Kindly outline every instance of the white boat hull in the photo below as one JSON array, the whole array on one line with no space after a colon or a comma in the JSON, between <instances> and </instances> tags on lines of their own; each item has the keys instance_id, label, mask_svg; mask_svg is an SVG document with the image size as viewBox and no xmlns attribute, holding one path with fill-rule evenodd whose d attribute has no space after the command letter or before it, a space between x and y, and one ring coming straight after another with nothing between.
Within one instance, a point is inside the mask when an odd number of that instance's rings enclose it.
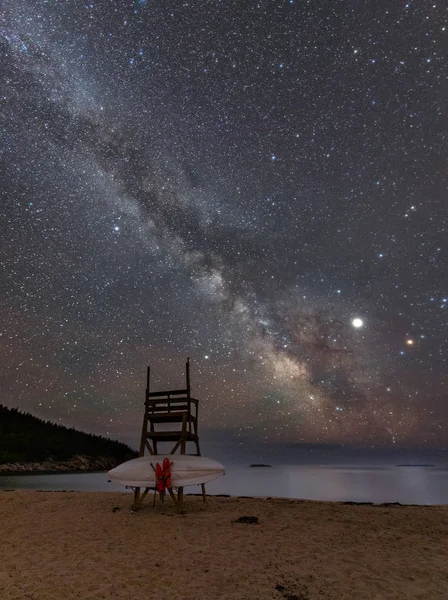
<instances>
[{"instance_id":1,"label":"white boat hull","mask_svg":"<svg viewBox=\"0 0 448 600\"><path fill-rule=\"evenodd\" d=\"M170 458L171 466L172 487L178 488L206 483L218 478L225 473L224 467L219 463L211 459L201 456L179 455L148 455L125 462L108 472L109 478L126 486L135 487L147 487L152 488L156 486L155 468L157 463L162 465L164 458Z\"/></svg>"}]
</instances>

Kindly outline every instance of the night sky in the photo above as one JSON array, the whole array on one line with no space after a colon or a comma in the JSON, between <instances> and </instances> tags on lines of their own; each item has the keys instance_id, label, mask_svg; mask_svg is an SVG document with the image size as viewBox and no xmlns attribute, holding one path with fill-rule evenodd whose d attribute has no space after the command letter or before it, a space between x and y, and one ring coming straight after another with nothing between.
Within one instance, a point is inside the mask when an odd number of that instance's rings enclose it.
<instances>
[{"instance_id":1,"label":"night sky","mask_svg":"<svg viewBox=\"0 0 448 600\"><path fill-rule=\"evenodd\" d=\"M332 443L403 447L440 447L448 442L448 348L447 161L448 157L447 10L441 1L238 0L140 1L6 0L1 34L3 187L0 211L0 402L58 422L138 443L147 364L152 364L154 388L183 386L184 359L190 355L193 395L201 400L201 432L269 442Z\"/></svg>"}]
</instances>

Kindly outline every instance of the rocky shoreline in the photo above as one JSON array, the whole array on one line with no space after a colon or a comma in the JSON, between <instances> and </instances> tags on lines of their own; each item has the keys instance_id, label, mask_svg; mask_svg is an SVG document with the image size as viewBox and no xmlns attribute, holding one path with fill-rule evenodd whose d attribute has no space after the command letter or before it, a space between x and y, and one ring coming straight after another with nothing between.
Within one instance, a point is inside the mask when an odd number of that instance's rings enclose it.
<instances>
[{"instance_id":1,"label":"rocky shoreline","mask_svg":"<svg viewBox=\"0 0 448 600\"><path fill-rule=\"evenodd\" d=\"M12 463L0 464L0 475L26 475L39 474L99 471L107 471L115 467L127 459L117 459L113 457L102 456L98 457L92 457L81 455L77 455L66 461L49 460L42 462L28 462L24 463L20 462Z\"/></svg>"}]
</instances>

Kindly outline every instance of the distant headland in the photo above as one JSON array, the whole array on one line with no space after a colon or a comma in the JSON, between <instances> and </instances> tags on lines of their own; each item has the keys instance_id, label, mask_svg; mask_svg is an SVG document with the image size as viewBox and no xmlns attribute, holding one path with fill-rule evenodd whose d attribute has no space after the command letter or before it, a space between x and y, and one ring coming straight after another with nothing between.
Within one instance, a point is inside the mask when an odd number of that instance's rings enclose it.
<instances>
[{"instance_id":1,"label":"distant headland","mask_svg":"<svg viewBox=\"0 0 448 600\"><path fill-rule=\"evenodd\" d=\"M432 467L436 466L433 464L422 464L416 463L414 464L400 464L396 466L401 467L420 467L418 468L427 467Z\"/></svg>"},{"instance_id":2,"label":"distant headland","mask_svg":"<svg viewBox=\"0 0 448 600\"><path fill-rule=\"evenodd\" d=\"M16 409L10 409L0 404L0 475L98 471L110 469L125 461L135 457L138 454L125 444L97 435L90 434L42 420L28 413L23 413Z\"/></svg>"}]
</instances>

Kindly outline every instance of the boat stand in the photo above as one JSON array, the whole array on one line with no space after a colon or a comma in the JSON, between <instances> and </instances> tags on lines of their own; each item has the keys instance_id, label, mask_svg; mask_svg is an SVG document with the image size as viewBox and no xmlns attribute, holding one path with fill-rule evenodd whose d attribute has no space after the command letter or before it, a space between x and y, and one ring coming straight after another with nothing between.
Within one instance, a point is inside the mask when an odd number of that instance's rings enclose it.
<instances>
[{"instance_id":1,"label":"boat stand","mask_svg":"<svg viewBox=\"0 0 448 600\"><path fill-rule=\"evenodd\" d=\"M132 513L137 511L143 501L149 492L149 491L153 490L156 491L156 488L152 488L146 487L142 493L141 492L141 488L132 488L134 492L134 501L130 510L131 510ZM155 493L154 495L154 505L155 503Z\"/></svg>"},{"instance_id":2,"label":"boat stand","mask_svg":"<svg viewBox=\"0 0 448 600\"><path fill-rule=\"evenodd\" d=\"M131 507L130 512L135 513L138 509L150 491L154 491L153 502L153 507L155 507L157 494L157 488L147 487L142 493L140 488L132 488L134 492L134 501ZM177 512L183 512L183 488L178 488L177 495L172 488L166 488L176 508ZM164 495L162 495L161 500L162 504L164 501ZM204 500L205 503L205 497Z\"/></svg>"}]
</instances>

